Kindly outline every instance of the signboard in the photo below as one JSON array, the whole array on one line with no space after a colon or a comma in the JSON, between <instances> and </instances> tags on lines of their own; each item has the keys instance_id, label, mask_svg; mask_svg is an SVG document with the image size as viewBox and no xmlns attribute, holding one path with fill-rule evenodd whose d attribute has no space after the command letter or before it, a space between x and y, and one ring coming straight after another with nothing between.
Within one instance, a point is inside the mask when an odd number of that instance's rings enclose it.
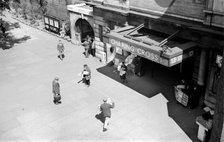
<instances>
[{"instance_id":1,"label":"signboard","mask_svg":"<svg viewBox=\"0 0 224 142\"><path fill-rule=\"evenodd\" d=\"M134 46L122 41L116 39L110 38L109 41L110 44L115 47L118 47L129 52L136 54L142 57L146 58L150 60L166 66L170 66L169 63L170 65L169 61L170 63L169 59L165 58L160 56L160 54L157 54L139 47Z\"/></svg>"},{"instance_id":2,"label":"signboard","mask_svg":"<svg viewBox=\"0 0 224 142\"><path fill-rule=\"evenodd\" d=\"M93 8L84 4L79 4L75 5L69 5L67 6L67 10L78 13L87 15L92 16L93 14Z\"/></svg>"},{"instance_id":3,"label":"signboard","mask_svg":"<svg viewBox=\"0 0 224 142\"><path fill-rule=\"evenodd\" d=\"M56 19L52 17L45 15L44 18L45 25L45 29L55 33L58 34L59 34L60 29L60 25L59 20Z\"/></svg>"},{"instance_id":4,"label":"signboard","mask_svg":"<svg viewBox=\"0 0 224 142\"><path fill-rule=\"evenodd\" d=\"M148 50L145 48L141 48L141 46L139 46L131 45L131 44L114 38L110 38L109 41L109 42L112 46L116 47L116 53L117 52L122 53L122 51L117 51L117 50L122 49L126 51L130 52L142 57L146 58L150 60L168 67L170 67L180 63L185 59L192 57L194 55L194 51L193 49L189 50L185 50L183 53L181 49L179 55L178 53L173 57L167 57L161 56L161 54L156 52L159 52L157 51L153 52L153 49L149 48Z\"/></svg>"}]
</instances>

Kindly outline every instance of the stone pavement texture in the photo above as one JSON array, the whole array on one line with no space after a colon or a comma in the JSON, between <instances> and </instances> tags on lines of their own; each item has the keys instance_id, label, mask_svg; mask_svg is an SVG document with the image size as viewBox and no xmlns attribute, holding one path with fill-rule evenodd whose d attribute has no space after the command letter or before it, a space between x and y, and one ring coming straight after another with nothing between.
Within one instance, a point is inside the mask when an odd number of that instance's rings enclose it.
<instances>
[{"instance_id":1,"label":"stone pavement texture","mask_svg":"<svg viewBox=\"0 0 224 142\"><path fill-rule=\"evenodd\" d=\"M59 38L37 30L20 23L21 27L10 31L16 37L30 36L30 39L7 50L0 50L0 93L0 114L0 141L95 141L136 141L159 142L190 142L190 139L172 119L168 116L167 105L167 101L162 94L154 95L156 97L148 98L129 88L97 72L96 69L103 66L98 59L91 57L85 59L82 53L84 49L80 46L74 45L63 40L65 47L65 59L62 61L57 58L57 52L56 48ZM102 132L102 123L94 116L100 112L97 107L105 97L110 97L115 103L115 107L112 111L112 116L108 131ZM57 75L60 79L62 100L62 104L58 105L53 104L53 97L51 83ZM78 75L83 68L83 64L88 64L92 71L91 87L87 87L83 84L76 83L81 79ZM12 22L16 22L8 14L4 19Z\"/></svg>"}]
</instances>

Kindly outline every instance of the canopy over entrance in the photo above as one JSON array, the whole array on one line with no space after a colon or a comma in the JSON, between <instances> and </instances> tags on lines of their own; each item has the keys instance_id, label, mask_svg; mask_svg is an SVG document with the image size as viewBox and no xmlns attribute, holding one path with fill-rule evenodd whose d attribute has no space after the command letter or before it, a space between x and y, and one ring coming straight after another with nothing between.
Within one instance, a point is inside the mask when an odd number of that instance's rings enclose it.
<instances>
[{"instance_id":1,"label":"canopy over entrance","mask_svg":"<svg viewBox=\"0 0 224 142\"><path fill-rule=\"evenodd\" d=\"M107 34L109 38L109 43L113 46L130 52L158 63L168 67L170 67L182 62L183 60L193 56L194 54L194 48L197 44L193 42L184 40L185 39L177 39L169 40L172 38L176 35L179 31L178 31L171 35L167 37L167 35L163 34L147 29L140 25L140 26L137 27L129 26L110 31L111 32Z\"/></svg>"}]
</instances>

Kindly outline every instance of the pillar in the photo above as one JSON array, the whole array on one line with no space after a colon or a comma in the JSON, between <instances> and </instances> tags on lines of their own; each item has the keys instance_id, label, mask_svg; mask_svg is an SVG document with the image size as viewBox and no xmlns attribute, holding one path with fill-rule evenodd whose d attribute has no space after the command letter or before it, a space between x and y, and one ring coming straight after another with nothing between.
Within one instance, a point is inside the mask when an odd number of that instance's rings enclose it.
<instances>
[{"instance_id":1,"label":"pillar","mask_svg":"<svg viewBox=\"0 0 224 142\"><path fill-rule=\"evenodd\" d=\"M205 84L205 75L206 71L207 57L207 49L203 47L202 47L201 51L200 60L199 68L198 77L198 81L197 82L199 86L204 86Z\"/></svg>"}]
</instances>

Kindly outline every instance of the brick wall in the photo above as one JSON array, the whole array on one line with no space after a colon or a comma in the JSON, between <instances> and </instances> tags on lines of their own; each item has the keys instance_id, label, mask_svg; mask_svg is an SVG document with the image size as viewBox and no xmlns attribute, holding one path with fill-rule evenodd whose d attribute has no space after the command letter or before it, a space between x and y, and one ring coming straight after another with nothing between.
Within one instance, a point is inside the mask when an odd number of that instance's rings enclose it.
<instances>
[{"instance_id":1,"label":"brick wall","mask_svg":"<svg viewBox=\"0 0 224 142\"><path fill-rule=\"evenodd\" d=\"M147 2L144 0L130 0L130 8L133 8L142 9L146 11L157 11L157 12L173 14L189 17L201 19L203 19L204 15L203 11L206 5L205 0L199 0L202 2L197 2L197 0L147 0Z\"/></svg>"},{"instance_id":2,"label":"brick wall","mask_svg":"<svg viewBox=\"0 0 224 142\"><path fill-rule=\"evenodd\" d=\"M61 20L67 20L69 19L69 15L67 9L66 0L47 0L48 3L47 8L47 14L52 16L56 17ZM80 1L81 0L68 0L68 2L67 0L68 4L74 4Z\"/></svg>"},{"instance_id":3,"label":"brick wall","mask_svg":"<svg viewBox=\"0 0 224 142\"><path fill-rule=\"evenodd\" d=\"M47 15L53 16L56 17L61 20L65 20L69 18L68 16L69 16L67 12L66 2L61 0L46 0L48 1L47 10Z\"/></svg>"}]
</instances>

